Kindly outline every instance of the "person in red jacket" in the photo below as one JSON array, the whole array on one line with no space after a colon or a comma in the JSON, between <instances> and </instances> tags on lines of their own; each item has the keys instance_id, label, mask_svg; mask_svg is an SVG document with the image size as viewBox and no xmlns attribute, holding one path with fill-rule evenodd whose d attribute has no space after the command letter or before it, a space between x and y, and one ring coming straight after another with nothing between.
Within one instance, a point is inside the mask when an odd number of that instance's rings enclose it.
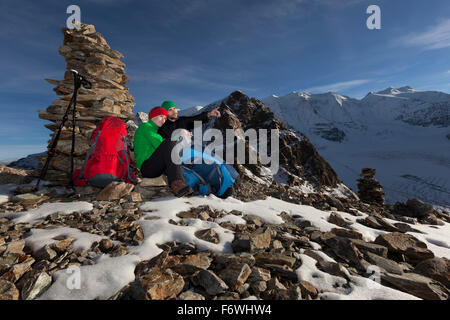
<instances>
[{"instance_id":1,"label":"person in red jacket","mask_svg":"<svg viewBox=\"0 0 450 320\"><path fill-rule=\"evenodd\" d=\"M164 173L168 177L169 186L177 197L181 197L193 193L192 188L186 184L183 178L183 171L180 165L173 163L171 156L172 150L177 143L169 139L165 139L156 132L165 122L167 118L167 112L164 108L156 107L149 112L149 121L141 124L134 134L134 150L136 158L136 163L138 168L144 177L151 178L157 177Z\"/></svg>"}]
</instances>

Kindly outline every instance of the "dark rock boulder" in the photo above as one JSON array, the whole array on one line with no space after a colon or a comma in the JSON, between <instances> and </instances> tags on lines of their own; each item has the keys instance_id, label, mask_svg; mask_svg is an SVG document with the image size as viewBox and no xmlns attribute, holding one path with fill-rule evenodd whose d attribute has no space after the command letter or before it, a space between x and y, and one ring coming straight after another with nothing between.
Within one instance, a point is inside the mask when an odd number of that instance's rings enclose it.
<instances>
[{"instance_id":1,"label":"dark rock boulder","mask_svg":"<svg viewBox=\"0 0 450 320\"><path fill-rule=\"evenodd\" d=\"M278 129L280 134L279 141L279 162L280 166L279 171L287 177L287 181L290 186L299 185L306 181L318 188L329 187L334 188L340 182L335 171L332 168L319 154L307 137L301 133L295 133L284 125L270 110L267 106L257 99L250 98L240 91L235 91L221 101L207 106L203 110L208 110L218 107L222 115L220 118L216 119L213 125L216 129L223 131L226 129L240 129L244 130L251 129ZM262 168L260 156L258 151L257 160L257 164L244 164L243 167L257 177L263 179L267 179ZM235 168L241 173L245 174L245 170L235 163ZM268 152L271 149L270 135L267 140L268 144ZM248 143L245 144L246 155L248 155Z\"/></svg>"},{"instance_id":2,"label":"dark rock boulder","mask_svg":"<svg viewBox=\"0 0 450 320\"><path fill-rule=\"evenodd\" d=\"M374 242L377 244L384 246L388 248L388 253L392 255L397 258L405 257L409 261L416 263L428 259L433 258L434 256L433 252L428 249L425 243L419 240L410 234L406 234L395 232L381 235L376 238Z\"/></svg>"},{"instance_id":3,"label":"dark rock boulder","mask_svg":"<svg viewBox=\"0 0 450 320\"><path fill-rule=\"evenodd\" d=\"M420 274L438 281L448 288L450 288L450 260L443 258L434 257L434 258L423 261L417 265L413 271Z\"/></svg>"}]
</instances>

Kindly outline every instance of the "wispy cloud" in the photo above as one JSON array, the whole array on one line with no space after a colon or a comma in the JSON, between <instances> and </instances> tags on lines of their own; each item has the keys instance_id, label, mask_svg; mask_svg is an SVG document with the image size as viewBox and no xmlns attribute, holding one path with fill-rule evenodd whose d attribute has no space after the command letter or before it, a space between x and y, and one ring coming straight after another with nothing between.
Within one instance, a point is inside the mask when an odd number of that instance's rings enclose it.
<instances>
[{"instance_id":1,"label":"wispy cloud","mask_svg":"<svg viewBox=\"0 0 450 320\"><path fill-rule=\"evenodd\" d=\"M355 4L358 4L365 1L366 0L343 0L339 1L333 0L314 0L314 2L324 5L330 6L333 7L346 7L351 6Z\"/></svg>"},{"instance_id":2,"label":"wispy cloud","mask_svg":"<svg viewBox=\"0 0 450 320\"><path fill-rule=\"evenodd\" d=\"M187 86L192 86L200 88L227 89L239 87L240 90L251 91L257 90L255 87L239 86L239 82L233 83L228 83L226 79L230 78L232 79L235 74L221 74L220 72L210 71L201 66L186 65L181 67L169 68L157 71L146 71L128 72L133 82L146 82L163 85L170 84L181 84Z\"/></svg>"},{"instance_id":3,"label":"wispy cloud","mask_svg":"<svg viewBox=\"0 0 450 320\"><path fill-rule=\"evenodd\" d=\"M44 64L40 65L35 65L31 64L25 65L12 65L0 64L5 69L3 69L8 76L0 79L0 92L17 93L34 93L38 94L51 93L51 87L44 80L45 78L58 79L63 78L63 71L57 71L52 67ZM43 91L43 88L49 88L48 91Z\"/></svg>"},{"instance_id":4,"label":"wispy cloud","mask_svg":"<svg viewBox=\"0 0 450 320\"><path fill-rule=\"evenodd\" d=\"M419 46L426 50L430 50L439 49L443 48L450 47L450 19L446 19L433 26L426 31L422 32L414 33L409 34L399 39L398 44L405 46Z\"/></svg>"},{"instance_id":5,"label":"wispy cloud","mask_svg":"<svg viewBox=\"0 0 450 320\"><path fill-rule=\"evenodd\" d=\"M359 86L366 83L370 82L372 80L364 79L360 79L358 80L354 80L342 82L339 82L321 86L316 86L305 89L305 91L312 92L330 92L328 91L336 92L348 89Z\"/></svg>"},{"instance_id":6,"label":"wispy cloud","mask_svg":"<svg viewBox=\"0 0 450 320\"><path fill-rule=\"evenodd\" d=\"M16 41L20 40L21 43L29 39L31 43L39 45L39 41L47 43L49 39L45 37L48 31L59 30L61 25L57 19L52 19L48 9L46 6L38 2L8 3L4 1L0 4L0 20L2 23L2 28L0 28L0 38L3 39ZM65 16L63 11L62 16L63 20ZM45 46L40 46L41 48Z\"/></svg>"},{"instance_id":7,"label":"wispy cloud","mask_svg":"<svg viewBox=\"0 0 450 320\"><path fill-rule=\"evenodd\" d=\"M297 19L308 14L306 9L311 7L312 3L332 7L346 7L366 0L342 0L338 1L334 0L280 0L276 1L270 0L262 0L251 2L247 2L240 0L217 1L212 4L210 0L192 0L188 1L182 0L171 0L170 5L178 19L167 19L166 24L170 25L174 22L178 22L181 20L189 20L195 17L200 17L206 13L211 14L211 6L215 6L215 11L220 14L225 15L227 21L240 22L239 26L247 26L256 23L260 24L264 22L260 19L269 19L275 22L279 19L291 17ZM114 0L94 0L98 2L105 1L116 1Z\"/></svg>"},{"instance_id":8,"label":"wispy cloud","mask_svg":"<svg viewBox=\"0 0 450 320\"><path fill-rule=\"evenodd\" d=\"M43 144L39 144L31 145L27 144L7 145L0 145L0 160L14 159L24 157L28 155L43 152L47 150L47 145Z\"/></svg>"},{"instance_id":9,"label":"wispy cloud","mask_svg":"<svg viewBox=\"0 0 450 320\"><path fill-rule=\"evenodd\" d=\"M166 83L176 81L182 81L191 76L196 71L195 67L186 65L182 67L155 71L151 70L152 71L146 71L140 70L136 72L129 70L130 75L133 81L140 82L147 82Z\"/></svg>"},{"instance_id":10,"label":"wispy cloud","mask_svg":"<svg viewBox=\"0 0 450 320\"><path fill-rule=\"evenodd\" d=\"M127 3L133 2L133 0L90 0L89 2L102 5L113 5Z\"/></svg>"}]
</instances>

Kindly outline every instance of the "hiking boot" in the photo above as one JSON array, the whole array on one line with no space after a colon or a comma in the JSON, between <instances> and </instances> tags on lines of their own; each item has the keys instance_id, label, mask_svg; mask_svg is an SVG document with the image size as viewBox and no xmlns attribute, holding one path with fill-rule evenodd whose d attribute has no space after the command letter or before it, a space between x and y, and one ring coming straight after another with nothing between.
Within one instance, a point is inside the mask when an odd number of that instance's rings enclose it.
<instances>
[{"instance_id":1,"label":"hiking boot","mask_svg":"<svg viewBox=\"0 0 450 320\"><path fill-rule=\"evenodd\" d=\"M178 197L182 197L193 193L193 189L182 180L180 179L181 180L176 180L171 183L170 186L170 187L174 194Z\"/></svg>"}]
</instances>

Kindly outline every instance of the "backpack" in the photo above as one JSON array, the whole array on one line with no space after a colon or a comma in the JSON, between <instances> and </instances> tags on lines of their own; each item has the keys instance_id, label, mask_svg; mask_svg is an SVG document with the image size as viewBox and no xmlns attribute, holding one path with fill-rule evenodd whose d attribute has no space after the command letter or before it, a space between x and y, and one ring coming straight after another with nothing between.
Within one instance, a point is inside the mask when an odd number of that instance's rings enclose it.
<instances>
[{"instance_id":1,"label":"backpack","mask_svg":"<svg viewBox=\"0 0 450 320\"><path fill-rule=\"evenodd\" d=\"M227 190L232 186L239 175L235 169L231 165L223 163L220 159L206 155L191 148L185 151L181 159L182 163L184 181L197 192L203 195L213 193L220 197L224 195ZM203 162L197 164L194 162L196 158L201 158ZM210 161L210 164L204 162L205 159Z\"/></svg>"},{"instance_id":2,"label":"backpack","mask_svg":"<svg viewBox=\"0 0 450 320\"><path fill-rule=\"evenodd\" d=\"M135 176L130 167L131 160L127 143L127 133L126 124L120 119L116 117L105 117L99 126L93 131L90 142L91 146L81 169L74 170L73 177L74 186L83 186L88 185L103 188L113 181L119 181L136 184Z\"/></svg>"}]
</instances>

